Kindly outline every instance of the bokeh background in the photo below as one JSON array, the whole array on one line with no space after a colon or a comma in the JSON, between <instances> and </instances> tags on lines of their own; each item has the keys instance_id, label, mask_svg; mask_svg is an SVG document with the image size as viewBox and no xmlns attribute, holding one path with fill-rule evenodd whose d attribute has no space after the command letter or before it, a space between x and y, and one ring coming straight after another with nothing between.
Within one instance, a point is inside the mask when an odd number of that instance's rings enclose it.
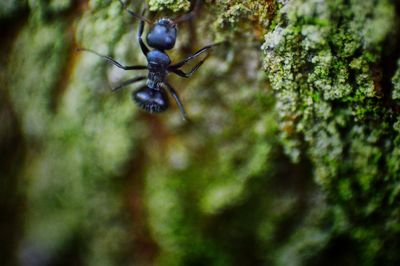
<instances>
[{"instance_id":1,"label":"bokeh background","mask_svg":"<svg viewBox=\"0 0 400 266\"><path fill-rule=\"evenodd\" d=\"M196 18L180 25L177 44L169 54L174 62L184 58L205 45L221 41L226 43L212 49L210 57L191 79L182 79L170 75L169 79L179 93L191 119L191 123L183 122L174 103L167 113L155 115L144 113L130 100L133 86L118 93L110 93L115 84L139 74L133 71L122 71L92 54L76 51L81 46L111 56L125 65L146 63L136 40L138 21L125 12L117 0L1 0L0 5L0 251L0 265L46 266L51 265L313 265L400 265L400 2L396 0L203 0ZM175 17L187 13L195 4L185 0L128 1L129 8L138 12L148 5L150 18Z\"/></svg>"}]
</instances>

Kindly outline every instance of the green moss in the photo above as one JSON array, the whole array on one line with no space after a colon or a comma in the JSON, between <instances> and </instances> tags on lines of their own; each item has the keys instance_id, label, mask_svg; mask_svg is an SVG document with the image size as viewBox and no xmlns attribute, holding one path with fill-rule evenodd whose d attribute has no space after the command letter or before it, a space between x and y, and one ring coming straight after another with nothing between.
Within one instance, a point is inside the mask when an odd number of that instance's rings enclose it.
<instances>
[{"instance_id":1,"label":"green moss","mask_svg":"<svg viewBox=\"0 0 400 266\"><path fill-rule=\"evenodd\" d=\"M11 56L9 69L8 73L10 77L9 80L10 92L15 108L21 119L22 127L26 136L33 138L45 138L47 134L47 127L50 119L52 102L51 102L55 87L59 81L67 56L68 44L65 33L65 25L61 23L54 24L30 25L24 28L15 43Z\"/></svg>"},{"instance_id":2,"label":"green moss","mask_svg":"<svg viewBox=\"0 0 400 266\"><path fill-rule=\"evenodd\" d=\"M207 228L202 228L202 224L216 216L220 215L226 210L249 200L250 195L247 187L250 182L270 170L268 161L273 155L270 142L264 142L265 137L273 141L273 135L276 129L272 113L260 116L257 114L264 108L262 103L266 100L255 102L251 99L258 96L257 87L262 84L254 84L250 87L241 79L235 84L228 80L212 83L216 86L214 90L201 91L201 87L206 87L210 76L201 75L195 84L189 87L193 97L187 97L186 105L193 118L200 127L193 128L198 133L190 132L175 137L168 142L167 155L152 157L152 165L146 174L146 202L148 202L150 223L154 236L162 251L157 261L157 265L185 265L198 261L204 260L217 265L232 265L232 251L222 249L217 242L218 236L210 234ZM227 95L225 90L229 90L234 96L221 98L232 112L217 110L208 111L209 116L204 116L208 101L214 95ZM211 75L217 71L217 65L212 63L213 59L209 59L209 66L203 70ZM191 111L197 103L198 107L204 110L197 114ZM207 160L197 159L200 150ZM240 116L243 112L247 112L245 116ZM238 137L241 141L232 141Z\"/></svg>"},{"instance_id":3,"label":"green moss","mask_svg":"<svg viewBox=\"0 0 400 266\"><path fill-rule=\"evenodd\" d=\"M397 71L396 72L392 79L393 86L392 97L395 101L396 100L400 99L400 60L399 60L397 65L398 65Z\"/></svg>"},{"instance_id":4,"label":"green moss","mask_svg":"<svg viewBox=\"0 0 400 266\"><path fill-rule=\"evenodd\" d=\"M166 0L168 1L162 0L149 0L149 4L151 12L152 11L163 10L167 9L171 10L175 12L180 11L188 11L190 7L190 1L186 0Z\"/></svg>"},{"instance_id":5,"label":"green moss","mask_svg":"<svg viewBox=\"0 0 400 266\"><path fill-rule=\"evenodd\" d=\"M18 1L12 0L2 0L0 4L0 19L3 19L10 18L21 9L25 7L26 7L26 1L22 0Z\"/></svg>"},{"instance_id":6,"label":"green moss","mask_svg":"<svg viewBox=\"0 0 400 266\"><path fill-rule=\"evenodd\" d=\"M52 14L60 14L61 12L66 10L71 7L72 1L70 0L27 0L29 8L31 9L32 14L34 14L34 17L40 20L44 19L48 19Z\"/></svg>"},{"instance_id":7,"label":"green moss","mask_svg":"<svg viewBox=\"0 0 400 266\"><path fill-rule=\"evenodd\" d=\"M372 65L380 60L378 52L383 49L383 41L390 37L395 26L394 7L389 1L356 1L348 3L341 1L298 1L289 3L280 10L276 27L266 34L263 47L265 55L264 65L277 99L276 108L280 115L281 139L287 153L294 161L298 161L304 142L307 146L306 154L315 167L315 179L330 196L331 200L342 206L350 215L359 219L374 217L379 211L381 216L374 221L368 232L372 234L382 242L393 237L378 233L380 224L387 219L392 219L390 214L393 210L378 210L380 206L388 203L384 196L394 189L393 183L378 186L381 190L377 193L377 186L384 179L398 180L399 173L382 165L391 161L397 148L394 143L387 142L387 138L397 138L397 134L388 126L394 123L390 118L392 111L382 103L372 71ZM373 249L367 242L363 243L366 250L364 260L370 262L378 258L384 247L376 244ZM362 226L355 221L353 227ZM314 23L329 20L329 23Z\"/></svg>"},{"instance_id":8,"label":"green moss","mask_svg":"<svg viewBox=\"0 0 400 266\"><path fill-rule=\"evenodd\" d=\"M211 4L216 7L209 10L213 12L216 19L213 20L213 30L215 33L217 41L226 41L230 40L236 43L238 39L243 47L247 43L258 42L261 37L261 34L266 30L270 23L276 8L274 1L267 1L263 2L247 0L245 1L235 1L237 0L222 1L218 0Z\"/></svg>"},{"instance_id":9,"label":"green moss","mask_svg":"<svg viewBox=\"0 0 400 266\"><path fill-rule=\"evenodd\" d=\"M12 102L21 122L23 133L29 147L36 145L36 151L28 155L29 164L24 174L28 211L26 215L26 227L24 240L27 244L22 248L29 250L33 248L46 255L51 261L57 258L58 254L77 239L85 239L83 246L87 251L83 259L86 265L116 265L130 243L125 236L127 230L125 217L122 212L122 197L120 193L120 180L111 177L121 175L122 167L132 148L140 130L135 130L129 122L135 114L135 110L129 97L116 96L109 93L110 86L107 82L106 64L91 54L72 54L81 58L71 73L64 68L70 44L65 24L57 22L42 22L33 18L17 38L10 57L9 76L8 84ZM95 15L88 13L82 19L78 27L82 37L80 44L85 47L91 48L100 43L106 49L123 46L122 53L128 50L129 32L123 37L123 16L109 16L107 22L103 21L108 14L115 14L115 9L120 10L118 1L113 7L97 11ZM108 33L96 35L99 31Z\"/></svg>"}]
</instances>

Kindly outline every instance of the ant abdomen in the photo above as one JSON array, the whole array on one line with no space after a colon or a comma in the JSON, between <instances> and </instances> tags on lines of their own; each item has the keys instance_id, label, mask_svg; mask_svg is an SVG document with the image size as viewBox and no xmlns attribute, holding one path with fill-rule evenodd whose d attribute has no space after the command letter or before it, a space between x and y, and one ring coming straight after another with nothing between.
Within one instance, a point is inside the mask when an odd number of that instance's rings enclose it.
<instances>
[{"instance_id":1,"label":"ant abdomen","mask_svg":"<svg viewBox=\"0 0 400 266\"><path fill-rule=\"evenodd\" d=\"M147 87L142 87L142 88L134 92L133 91L132 97L139 107L151 113L158 113L163 112L168 108L169 104L168 98L164 91L161 89L157 90L151 89Z\"/></svg>"}]
</instances>

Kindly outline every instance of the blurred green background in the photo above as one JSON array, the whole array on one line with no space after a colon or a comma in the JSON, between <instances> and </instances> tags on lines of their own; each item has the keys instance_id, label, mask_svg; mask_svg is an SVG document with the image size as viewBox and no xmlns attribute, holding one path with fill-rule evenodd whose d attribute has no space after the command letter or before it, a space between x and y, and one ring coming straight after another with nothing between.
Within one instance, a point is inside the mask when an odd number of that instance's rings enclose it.
<instances>
[{"instance_id":1,"label":"blurred green background","mask_svg":"<svg viewBox=\"0 0 400 266\"><path fill-rule=\"evenodd\" d=\"M136 40L138 21L125 12L117 0L0 0L0 186L0 265L46 266L51 265L294 265L400 265L400 2L396 0L204 0L195 19L180 25L177 44L169 54L174 63L181 60L205 45L221 41L225 43L213 49L205 64L190 79L168 78L180 95L191 120L190 124L182 121L175 104L165 113L155 115L144 113L130 99L133 86L118 93L111 93L110 88L139 73L120 70L92 54L75 51L80 47L89 48L125 64L146 63ZM187 13L194 4L186 0L135 0L128 3L129 7L138 12L148 5L150 18L175 17Z\"/></svg>"}]
</instances>

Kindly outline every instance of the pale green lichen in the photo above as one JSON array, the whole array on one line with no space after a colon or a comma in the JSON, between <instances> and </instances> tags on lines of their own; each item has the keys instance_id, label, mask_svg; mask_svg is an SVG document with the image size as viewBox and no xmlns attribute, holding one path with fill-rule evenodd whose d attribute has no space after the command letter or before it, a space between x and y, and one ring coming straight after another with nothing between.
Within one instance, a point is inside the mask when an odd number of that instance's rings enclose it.
<instances>
[{"instance_id":1,"label":"pale green lichen","mask_svg":"<svg viewBox=\"0 0 400 266\"><path fill-rule=\"evenodd\" d=\"M151 11L159 11L167 9L175 12L182 11L188 11L190 8L190 1L186 0L149 0L149 6Z\"/></svg>"},{"instance_id":2,"label":"pale green lichen","mask_svg":"<svg viewBox=\"0 0 400 266\"><path fill-rule=\"evenodd\" d=\"M383 218L375 220L368 229L357 223L353 225L373 236L372 238L380 243L367 241L367 237L359 235L352 235L363 243L363 261L368 264L383 258L379 255L385 248L383 243L394 238L389 235L380 235L379 228L381 222L399 223L391 215L392 209L382 212L378 207L388 203L384 195L394 193L395 186L391 183L381 186L381 191L377 192L377 185L384 179L398 180L399 170L388 169L384 162L391 162L397 153L396 143L386 141L390 138L396 138L397 133L390 129L392 110L379 101L381 97L377 82L372 74L372 68L380 59L379 54L383 49L383 42L392 35L396 27L395 8L390 1L355 1L348 3L341 1L312 1L289 1L280 11L276 26L266 35L263 47L265 54L264 65L277 99L276 107L280 117L281 138L286 151L294 161L298 161L304 144L307 145L306 156L312 161L316 180L336 203L343 202L342 207L348 215L362 219L375 216L380 211ZM361 200L364 206L357 206Z\"/></svg>"},{"instance_id":3,"label":"pale green lichen","mask_svg":"<svg viewBox=\"0 0 400 266\"><path fill-rule=\"evenodd\" d=\"M247 43L258 42L261 35L267 28L271 22L275 9L274 1L266 1L262 2L249 0L243 1L232 0L230 1L221 1L219 0L211 4L216 7L209 10L214 11L217 18L213 21L212 26L218 40L230 41L234 42L240 39L240 45L244 46Z\"/></svg>"}]
</instances>

